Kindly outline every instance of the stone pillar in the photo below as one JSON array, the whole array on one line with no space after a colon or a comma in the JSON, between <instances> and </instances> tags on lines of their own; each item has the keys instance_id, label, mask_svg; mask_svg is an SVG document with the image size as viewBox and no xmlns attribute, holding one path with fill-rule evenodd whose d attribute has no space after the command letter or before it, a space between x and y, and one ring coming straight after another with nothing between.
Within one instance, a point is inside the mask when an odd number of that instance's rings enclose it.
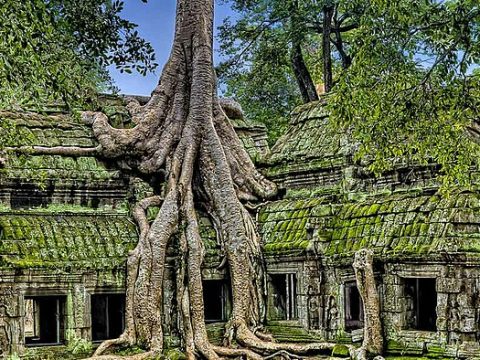
<instances>
[{"instance_id":1,"label":"stone pillar","mask_svg":"<svg viewBox=\"0 0 480 360\"><path fill-rule=\"evenodd\" d=\"M91 326L91 318L90 295L83 284L75 284L70 292L71 300L67 302L72 304L72 308L67 310L67 316L69 316L69 321L67 321L67 333L72 335L78 339L90 339L91 334L90 330Z\"/></svg>"},{"instance_id":2,"label":"stone pillar","mask_svg":"<svg viewBox=\"0 0 480 360\"><path fill-rule=\"evenodd\" d=\"M0 358L3 358L11 354L19 354L23 351L24 340L23 336L24 332L23 327L23 318L24 314L23 297L19 288L14 286L7 286L0 289Z\"/></svg>"}]
</instances>

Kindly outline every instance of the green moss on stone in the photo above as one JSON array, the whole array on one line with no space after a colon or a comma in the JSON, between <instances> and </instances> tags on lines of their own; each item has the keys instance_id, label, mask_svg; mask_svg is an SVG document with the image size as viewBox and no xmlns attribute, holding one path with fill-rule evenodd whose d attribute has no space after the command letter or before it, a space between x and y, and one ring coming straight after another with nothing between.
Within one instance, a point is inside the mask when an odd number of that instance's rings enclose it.
<instances>
[{"instance_id":1,"label":"green moss on stone","mask_svg":"<svg viewBox=\"0 0 480 360\"><path fill-rule=\"evenodd\" d=\"M179 349L170 349L165 352L165 359L170 360L182 360L186 359L186 357L184 353Z\"/></svg>"},{"instance_id":2,"label":"green moss on stone","mask_svg":"<svg viewBox=\"0 0 480 360\"><path fill-rule=\"evenodd\" d=\"M126 217L113 214L58 214L23 212L9 214L0 214L0 224L3 228L3 238L0 244L0 252L2 256L2 267L33 268L58 268L65 266L109 268L113 268L123 264L129 250L135 246L137 238L135 225ZM119 236L119 230L125 235Z\"/></svg>"},{"instance_id":3,"label":"green moss on stone","mask_svg":"<svg viewBox=\"0 0 480 360\"><path fill-rule=\"evenodd\" d=\"M428 358L441 359L445 358L446 354L446 350L444 347L432 345L428 345L430 346L427 346L427 356Z\"/></svg>"},{"instance_id":4,"label":"green moss on stone","mask_svg":"<svg viewBox=\"0 0 480 360\"><path fill-rule=\"evenodd\" d=\"M332 356L337 357L349 357L349 350L347 346L340 344L336 344L338 345L335 345L332 351Z\"/></svg>"}]
</instances>

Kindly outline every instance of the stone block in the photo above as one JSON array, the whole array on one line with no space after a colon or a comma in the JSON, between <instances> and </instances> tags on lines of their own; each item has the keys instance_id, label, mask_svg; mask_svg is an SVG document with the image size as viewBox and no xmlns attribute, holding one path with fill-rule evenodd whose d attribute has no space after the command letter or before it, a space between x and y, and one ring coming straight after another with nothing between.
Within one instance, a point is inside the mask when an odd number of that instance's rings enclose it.
<instances>
[{"instance_id":1,"label":"stone block","mask_svg":"<svg viewBox=\"0 0 480 360\"><path fill-rule=\"evenodd\" d=\"M383 317L384 324L384 328L387 335L390 333L395 333L399 331L403 326L403 322L404 324L403 318L400 314L396 313L384 313L384 319Z\"/></svg>"},{"instance_id":2,"label":"stone block","mask_svg":"<svg viewBox=\"0 0 480 360\"><path fill-rule=\"evenodd\" d=\"M436 326L437 326L437 330L442 331L446 331L447 329L448 323L448 319L445 317L437 317Z\"/></svg>"},{"instance_id":3,"label":"stone block","mask_svg":"<svg viewBox=\"0 0 480 360\"><path fill-rule=\"evenodd\" d=\"M463 315L461 320L460 323L460 331L467 333L471 333L476 332L478 328L476 320L474 313L467 316Z\"/></svg>"},{"instance_id":4,"label":"stone block","mask_svg":"<svg viewBox=\"0 0 480 360\"><path fill-rule=\"evenodd\" d=\"M453 278L437 278L436 285L437 292L442 293L459 293L461 290L462 281L461 279Z\"/></svg>"},{"instance_id":5,"label":"stone block","mask_svg":"<svg viewBox=\"0 0 480 360\"><path fill-rule=\"evenodd\" d=\"M419 355L423 354L423 343L419 346L417 344L407 340L402 336L401 336L387 340L386 349L388 353L392 354L409 355Z\"/></svg>"},{"instance_id":6,"label":"stone block","mask_svg":"<svg viewBox=\"0 0 480 360\"><path fill-rule=\"evenodd\" d=\"M426 342L426 349L428 357L435 358L441 358L445 356L446 351L446 347L444 346L440 346L436 343L432 343L428 342L427 344Z\"/></svg>"},{"instance_id":7,"label":"stone block","mask_svg":"<svg viewBox=\"0 0 480 360\"><path fill-rule=\"evenodd\" d=\"M364 336L364 330L363 328L361 329L352 330L351 334L352 336L352 342L360 342L363 340Z\"/></svg>"},{"instance_id":8,"label":"stone block","mask_svg":"<svg viewBox=\"0 0 480 360\"><path fill-rule=\"evenodd\" d=\"M463 357L470 359L480 359L480 346L478 342L474 341L465 341L463 342L458 347L458 348L457 352L458 356Z\"/></svg>"}]
</instances>

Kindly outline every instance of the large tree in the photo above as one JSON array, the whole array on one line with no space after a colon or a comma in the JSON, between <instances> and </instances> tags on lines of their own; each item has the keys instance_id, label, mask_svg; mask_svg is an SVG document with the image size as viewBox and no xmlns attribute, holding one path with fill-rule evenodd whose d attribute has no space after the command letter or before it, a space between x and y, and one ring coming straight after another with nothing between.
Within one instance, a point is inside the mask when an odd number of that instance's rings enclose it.
<instances>
[{"instance_id":1,"label":"large tree","mask_svg":"<svg viewBox=\"0 0 480 360\"><path fill-rule=\"evenodd\" d=\"M112 345L121 343L140 345L150 351L145 356L161 353L163 348L162 319L164 270L167 246L175 244L180 250L177 274L177 299L181 321L181 330L187 357L193 359L198 352L208 359L242 355L252 358L261 358L258 353L277 351L286 348L291 351L302 352L324 347L324 343L302 346L295 344L280 345L266 341L253 331L261 325L262 256L259 241L252 218L240 200L271 197L276 191L275 186L258 173L226 117L217 99L212 56L213 30L213 0L178 0L175 36L170 58L164 68L161 78L148 103L142 107L133 100L129 105L136 127L128 130L111 128L104 114L93 114L93 130L100 143L99 151L105 156L116 160L122 167L138 173L143 177L158 178L163 173L164 182L158 195L142 201L134 211L141 230L139 243L128 259L126 330L119 339L106 342L97 349L96 356ZM198 227L197 208L201 208L208 213L216 226L229 267L233 301L232 315L226 327L226 339L230 344L234 339L246 349L239 349L214 346L208 340L205 326L201 268L203 260L203 246ZM153 204L161 209L151 227L145 217L145 210Z\"/></svg>"},{"instance_id":2,"label":"large tree","mask_svg":"<svg viewBox=\"0 0 480 360\"><path fill-rule=\"evenodd\" d=\"M198 355L210 359L241 356L254 359L280 351L299 354L317 351L333 347L331 343L315 343L303 345L292 343L281 344L270 341L266 335L258 331L262 320L262 253L254 222L241 201L272 197L276 191L275 187L256 170L229 122L216 95L216 83L212 57L213 0L178 0L175 37L170 58L164 69L158 85L145 106L133 101L128 105L136 125L133 129L116 129L109 125L107 117L100 113L85 114L92 121L94 132L100 144L97 150L102 156L115 160L119 166L157 183L158 194L139 203L134 212L141 229L139 244L128 258L126 330L119 339L107 341L98 348L95 356L99 356L111 346L120 344L139 345L149 350L140 357L155 356L163 351L162 315L164 271L167 247L173 245L179 249L176 292L181 322L180 328L187 358L194 358ZM197 209L203 209L215 224L229 270L233 301L232 315L226 326L226 346L215 346L209 342L205 325L202 282L203 243L199 233ZM379 306L373 275L371 253L365 251L358 254L354 265L367 316L363 346L358 353L352 350L352 355L364 359L368 352L381 352L382 346ZM386 3L372 1L369 11L377 11L370 19L375 18L373 25L383 28L377 20L396 22L401 30L403 25L399 8L392 12ZM415 68L408 80L424 79L423 84L432 84L427 94L448 89L448 85L428 81L450 71L438 73L435 63L430 72ZM394 41L391 53L380 54L402 56L401 67L392 67L404 75L411 64ZM474 5L459 24L465 27L463 33L470 31L470 18L478 17L478 10ZM422 38L423 49L440 44L439 32ZM147 222L145 212L151 206L159 206L158 215L151 225ZM468 54L463 37L451 39L455 47ZM375 83L392 69L387 68L374 79L363 79ZM362 46L384 46L374 40ZM440 105L439 110L450 112L443 106L449 102ZM468 87L462 87L465 98ZM398 90L409 91L402 86ZM235 343L241 347L231 347ZM423 12L429 9L421 7Z\"/></svg>"}]
</instances>

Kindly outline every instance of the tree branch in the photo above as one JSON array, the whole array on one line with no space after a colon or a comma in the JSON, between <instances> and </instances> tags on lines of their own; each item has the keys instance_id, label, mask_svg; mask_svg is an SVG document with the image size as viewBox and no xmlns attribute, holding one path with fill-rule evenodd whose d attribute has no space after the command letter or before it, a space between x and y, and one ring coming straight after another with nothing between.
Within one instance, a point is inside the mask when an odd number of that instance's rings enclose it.
<instances>
[{"instance_id":1,"label":"tree branch","mask_svg":"<svg viewBox=\"0 0 480 360\"><path fill-rule=\"evenodd\" d=\"M76 157L91 156L99 155L101 147L100 146L94 147L90 147L86 148L73 146L72 147L66 146L44 147L45 146L22 146L18 147L6 147L5 150L11 152L15 152L23 154L36 155L56 155Z\"/></svg>"},{"instance_id":2,"label":"tree branch","mask_svg":"<svg viewBox=\"0 0 480 360\"><path fill-rule=\"evenodd\" d=\"M352 23L352 24L344 26L336 26L331 28L332 31L342 33L350 31L358 28L360 24L356 23ZM324 28L322 24L321 23L313 22L315 23L310 23L306 25L307 29L313 30L319 34L321 34L324 32Z\"/></svg>"},{"instance_id":3,"label":"tree branch","mask_svg":"<svg viewBox=\"0 0 480 360\"><path fill-rule=\"evenodd\" d=\"M344 45L342 35L340 31L340 21L337 16L338 16L338 3L335 9L335 13L333 19L333 24L332 30L335 34L336 40L330 39L334 45L338 52L341 58L342 64L342 69L346 69L350 66L352 61L352 57L345 52Z\"/></svg>"}]
</instances>

